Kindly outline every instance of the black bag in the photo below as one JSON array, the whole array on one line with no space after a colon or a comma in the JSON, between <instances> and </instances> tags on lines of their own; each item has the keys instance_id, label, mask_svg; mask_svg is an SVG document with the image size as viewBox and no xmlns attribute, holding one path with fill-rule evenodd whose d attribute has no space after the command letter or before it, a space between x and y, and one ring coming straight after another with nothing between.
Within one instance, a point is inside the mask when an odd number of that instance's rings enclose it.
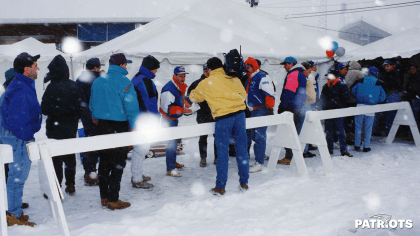
<instances>
[{"instance_id":1,"label":"black bag","mask_svg":"<svg viewBox=\"0 0 420 236\"><path fill-rule=\"evenodd\" d=\"M244 64L242 56L238 51L237 49L231 49L229 53L225 54L224 53L225 59L225 63L224 68L227 75L231 76L235 76L240 72L245 70Z\"/></svg>"}]
</instances>

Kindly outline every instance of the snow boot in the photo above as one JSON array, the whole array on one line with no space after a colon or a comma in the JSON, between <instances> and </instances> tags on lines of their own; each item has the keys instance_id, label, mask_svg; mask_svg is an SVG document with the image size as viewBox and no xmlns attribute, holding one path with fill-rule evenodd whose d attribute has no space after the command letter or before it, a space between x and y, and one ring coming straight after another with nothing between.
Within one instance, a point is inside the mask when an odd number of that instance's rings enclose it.
<instances>
[{"instance_id":1,"label":"snow boot","mask_svg":"<svg viewBox=\"0 0 420 236\"><path fill-rule=\"evenodd\" d=\"M181 177L182 176L181 173L175 170L171 170L173 171L167 171L166 175L168 176L177 177Z\"/></svg>"},{"instance_id":2,"label":"snow boot","mask_svg":"<svg viewBox=\"0 0 420 236\"><path fill-rule=\"evenodd\" d=\"M277 164L290 165L291 161L291 159L285 158L282 159L277 161Z\"/></svg>"},{"instance_id":3,"label":"snow boot","mask_svg":"<svg viewBox=\"0 0 420 236\"><path fill-rule=\"evenodd\" d=\"M363 148L363 152L370 152L371 150L371 148Z\"/></svg>"},{"instance_id":4,"label":"snow boot","mask_svg":"<svg viewBox=\"0 0 420 236\"><path fill-rule=\"evenodd\" d=\"M354 150L358 152L360 152L360 147L354 146Z\"/></svg>"},{"instance_id":5,"label":"snow boot","mask_svg":"<svg viewBox=\"0 0 420 236\"><path fill-rule=\"evenodd\" d=\"M308 151L309 152L303 153L303 157L306 158L311 158L316 156L316 154L314 154Z\"/></svg>"},{"instance_id":6,"label":"snow boot","mask_svg":"<svg viewBox=\"0 0 420 236\"><path fill-rule=\"evenodd\" d=\"M153 187L154 187L154 185L150 183L146 183L148 182L144 180L140 182L132 182L132 187L135 188L149 189Z\"/></svg>"},{"instance_id":7,"label":"snow boot","mask_svg":"<svg viewBox=\"0 0 420 236\"><path fill-rule=\"evenodd\" d=\"M340 155L343 156L353 157L354 156L349 153L349 152L345 152Z\"/></svg>"},{"instance_id":8,"label":"snow boot","mask_svg":"<svg viewBox=\"0 0 420 236\"><path fill-rule=\"evenodd\" d=\"M248 189L248 185L240 185L239 188L240 191L243 192L247 191Z\"/></svg>"},{"instance_id":9,"label":"snow boot","mask_svg":"<svg viewBox=\"0 0 420 236\"><path fill-rule=\"evenodd\" d=\"M201 158L199 165L201 167L206 167L206 158Z\"/></svg>"},{"instance_id":10,"label":"snow boot","mask_svg":"<svg viewBox=\"0 0 420 236\"><path fill-rule=\"evenodd\" d=\"M127 208L131 206L131 203L122 201L120 200L116 201L118 202L108 202L107 208L108 208L112 210L119 209L123 209Z\"/></svg>"},{"instance_id":11,"label":"snow boot","mask_svg":"<svg viewBox=\"0 0 420 236\"><path fill-rule=\"evenodd\" d=\"M28 221L29 220L29 216L24 214L24 213L22 210L20 217L18 219L22 221Z\"/></svg>"},{"instance_id":12,"label":"snow boot","mask_svg":"<svg viewBox=\"0 0 420 236\"><path fill-rule=\"evenodd\" d=\"M181 164L177 162L175 162L175 168L180 169L184 167L186 165Z\"/></svg>"},{"instance_id":13,"label":"snow boot","mask_svg":"<svg viewBox=\"0 0 420 236\"><path fill-rule=\"evenodd\" d=\"M104 198L101 198L101 204L104 208L105 207L108 205L108 199Z\"/></svg>"},{"instance_id":14,"label":"snow boot","mask_svg":"<svg viewBox=\"0 0 420 236\"><path fill-rule=\"evenodd\" d=\"M89 173L85 173L84 176L85 186L98 186L99 184L98 178L95 176L97 176L96 171L94 172L92 172L88 174Z\"/></svg>"},{"instance_id":15,"label":"snow boot","mask_svg":"<svg viewBox=\"0 0 420 236\"><path fill-rule=\"evenodd\" d=\"M35 223L26 221L20 219L20 217L18 218L14 216L14 214L8 212L6 213L6 217L7 225L9 226L18 225L22 225L27 226L34 227Z\"/></svg>"},{"instance_id":16,"label":"snow boot","mask_svg":"<svg viewBox=\"0 0 420 236\"><path fill-rule=\"evenodd\" d=\"M213 188L209 191L212 193L214 194L212 195L219 196L224 195L225 193L225 189L219 189L215 187L216 188Z\"/></svg>"},{"instance_id":17,"label":"snow boot","mask_svg":"<svg viewBox=\"0 0 420 236\"><path fill-rule=\"evenodd\" d=\"M27 203L22 203L22 204L21 208L24 209L25 209L29 208L29 204Z\"/></svg>"},{"instance_id":18,"label":"snow boot","mask_svg":"<svg viewBox=\"0 0 420 236\"><path fill-rule=\"evenodd\" d=\"M309 151L314 150L316 150L319 149L311 144L309 144L308 149Z\"/></svg>"},{"instance_id":19,"label":"snow boot","mask_svg":"<svg viewBox=\"0 0 420 236\"><path fill-rule=\"evenodd\" d=\"M65 191L67 193L71 196L74 196L75 194L75 186L74 184L70 184L66 186Z\"/></svg>"},{"instance_id":20,"label":"snow boot","mask_svg":"<svg viewBox=\"0 0 420 236\"><path fill-rule=\"evenodd\" d=\"M260 172L262 169L263 165L257 162L250 168L249 169L249 173L253 173Z\"/></svg>"},{"instance_id":21,"label":"snow boot","mask_svg":"<svg viewBox=\"0 0 420 236\"><path fill-rule=\"evenodd\" d=\"M143 175L142 174L143 180L144 181L151 181L151 177Z\"/></svg>"}]
</instances>

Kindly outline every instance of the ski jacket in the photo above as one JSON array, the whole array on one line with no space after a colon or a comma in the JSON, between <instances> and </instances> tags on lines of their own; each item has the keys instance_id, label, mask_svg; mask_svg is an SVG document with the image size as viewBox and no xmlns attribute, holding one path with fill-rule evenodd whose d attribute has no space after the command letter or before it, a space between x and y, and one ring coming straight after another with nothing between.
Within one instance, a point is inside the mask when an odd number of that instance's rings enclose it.
<instances>
[{"instance_id":1,"label":"ski jacket","mask_svg":"<svg viewBox=\"0 0 420 236\"><path fill-rule=\"evenodd\" d=\"M91 93L91 88L94 81L100 76L100 72L90 71L83 71L76 81L76 82L82 90L83 91L84 99L87 105L88 108L89 106L90 99ZM93 136L97 134L97 128L95 124L93 122L92 116L90 110L89 112L83 113L81 114L81 118L83 125L84 128L84 132L87 137L89 136Z\"/></svg>"},{"instance_id":2,"label":"ski jacket","mask_svg":"<svg viewBox=\"0 0 420 236\"><path fill-rule=\"evenodd\" d=\"M201 107L200 108L197 112L197 119L199 119L199 117L206 117L211 116L211 110L207 102L205 101L199 103L197 104ZM207 78L205 77L204 73L199 79L195 81L188 87L187 94L187 96L188 100L191 93L198 85L200 83Z\"/></svg>"},{"instance_id":3,"label":"ski jacket","mask_svg":"<svg viewBox=\"0 0 420 236\"><path fill-rule=\"evenodd\" d=\"M319 100L319 83L318 78L319 80L319 74L315 71L311 71L311 72L308 77L308 78L312 83L315 89L317 101Z\"/></svg>"},{"instance_id":4,"label":"ski jacket","mask_svg":"<svg viewBox=\"0 0 420 236\"><path fill-rule=\"evenodd\" d=\"M175 82L174 76L173 79L167 83L165 85L162 89L161 94L160 102L160 106L159 110L163 117L175 120L179 118L183 115L183 111L185 100L185 92L187 85L183 83L183 86L179 85Z\"/></svg>"},{"instance_id":5,"label":"ski jacket","mask_svg":"<svg viewBox=\"0 0 420 236\"><path fill-rule=\"evenodd\" d=\"M409 99L419 99L420 97L420 72L419 74L418 72L414 74L410 74L406 75L405 82L404 91L406 91Z\"/></svg>"},{"instance_id":6,"label":"ski jacket","mask_svg":"<svg viewBox=\"0 0 420 236\"><path fill-rule=\"evenodd\" d=\"M386 98L386 94L383 88L385 85L383 82L373 75L370 75L362 79L356 80L351 89L351 94L356 100L357 104L374 105L383 102Z\"/></svg>"},{"instance_id":7,"label":"ski jacket","mask_svg":"<svg viewBox=\"0 0 420 236\"><path fill-rule=\"evenodd\" d=\"M104 75L99 77L93 82L91 90L91 96L89 105L94 121L100 119L118 121L128 121L131 129L135 129L135 123L139 113L139 107L135 90L133 85L129 79L125 76L128 74L127 70L120 66L110 64L108 72Z\"/></svg>"},{"instance_id":8,"label":"ski jacket","mask_svg":"<svg viewBox=\"0 0 420 236\"><path fill-rule=\"evenodd\" d=\"M395 69L389 72L384 72L382 78L381 78L384 83L385 83L386 87L387 88L384 88L387 94L387 96L391 95L398 94L401 92L402 92L403 83L403 79L402 79L398 70Z\"/></svg>"},{"instance_id":9,"label":"ski jacket","mask_svg":"<svg viewBox=\"0 0 420 236\"><path fill-rule=\"evenodd\" d=\"M361 71L361 65L356 61L351 61L349 65L349 70L345 78L346 85L350 88L351 88L356 80L364 78L365 76Z\"/></svg>"},{"instance_id":10,"label":"ski jacket","mask_svg":"<svg viewBox=\"0 0 420 236\"><path fill-rule=\"evenodd\" d=\"M42 115L41 108L37 99L35 87L35 81L24 75L16 72L16 76L9 85L5 93L4 100L2 106L2 126L6 129L10 131L13 135L22 140L27 141L34 139L34 134L40 130L42 121Z\"/></svg>"},{"instance_id":11,"label":"ski jacket","mask_svg":"<svg viewBox=\"0 0 420 236\"><path fill-rule=\"evenodd\" d=\"M155 114L159 114L158 107L158 93L155 85L152 79L156 76L150 70L143 66L141 66L138 73L136 75L132 80L137 96L137 98L139 103L140 113L144 113L147 112Z\"/></svg>"},{"instance_id":12,"label":"ski jacket","mask_svg":"<svg viewBox=\"0 0 420 236\"><path fill-rule=\"evenodd\" d=\"M275 104L274 88L272 79L267 75L258 69L253 73L249 77L245 85L246 90L247 94L247 106L251 111L259 108L266 107L272 110Z\"/></svg>"},{"instance_id":13,"label":"ski jacket","mask_svg":"<svg viewBox=\"0 0 420 236\"><path fill-rule=\"evenodd\" d=\"M298 64L291 68L285 79L283 88L280 99L280 106L288 110L300 109L305 105L306 99L306 84L307 80L305 75L302 72L306 69L300 64Z\"/></svg>"},{"instance_id":14,"label":"ski jacket","mask_svg":"<svg viewBox=\"0 0 420 236\"><path fill-rule=\"evenodd\" d=\"M79 85L75 82L69 79L69 70L65 59L60 55L54 58L48 66L49 72L45 77L52 82L48 85L42 98L41 107L43 114L48 116L46 123L46 134L48 138L58 139L75 138L76 136L78 126L78 122L82 114L90 113L87 106L83 92Z\"/></svg>"},{"instance_id":15,"label":"ski jacket","mask_svg":"<svg viewBox=\"0 0 420 236\"><path fill-rule=\"evenodd\" d=\"M210 76L199 83L197 87L191 93L189 97L191 101L197 103L202 102L206 100L211 110L213 118L221 118L224 116L232 114L246 109L245 101L246 97L246 92L240 80L236 77L231 77L226 74L223 68L218 68L210 72Z\"/></svg>"},{"instance_id":16,"label":"ski jacket","mask_svg":"<svg viewBox=\"0 0 420 236\"><path fill-rule=\"evenodd\" d=\"M350 98L349 94L349 90L347 86L344 82L342 82L340 78L335 78L337 79L332 82L327 82L323 87L321 94L320 101L322 110L324 110L346 108Z\"/></svg>"}]
</instances>

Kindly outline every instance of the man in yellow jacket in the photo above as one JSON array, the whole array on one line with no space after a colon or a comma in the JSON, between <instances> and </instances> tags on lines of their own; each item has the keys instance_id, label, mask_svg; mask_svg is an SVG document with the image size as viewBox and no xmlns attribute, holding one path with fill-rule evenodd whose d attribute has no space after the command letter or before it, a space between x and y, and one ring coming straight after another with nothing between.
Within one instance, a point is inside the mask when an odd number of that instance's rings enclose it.
<instances>
[{"instance_id":1,"label":"man in yellow jacket","mask_svg":"<svg viewBox=\"0 0 420 236\"><path fill-rule=\"evenodd\" d=\"M238 170L240 178L240 184L239 188L242 192L248 189L249 167L249 160L247 150L247 143L245 113L245 107L246 92L240 80L236 77L229 77L224 71L222 62L218 57L213 57L208 60L207 64L210 72L210 76L201 82L190 94L189 99L193 102L197 103L207 101L212 113L212 115L215 120L215 139L218 159L216 165L217 174L216 181L216 187L211 189L211 192L216 195L224 195L228 172L228 163L229 159L228 155L229 141L231 137L235 140L236 157L238 165Z\"/></svg>"}]
</instances>

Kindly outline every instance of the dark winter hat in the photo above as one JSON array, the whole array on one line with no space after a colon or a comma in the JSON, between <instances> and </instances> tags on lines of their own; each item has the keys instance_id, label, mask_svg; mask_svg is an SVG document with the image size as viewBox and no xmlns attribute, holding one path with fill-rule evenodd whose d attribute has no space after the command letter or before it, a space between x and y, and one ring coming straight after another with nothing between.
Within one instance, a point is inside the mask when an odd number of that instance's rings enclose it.
<instances>
[{"instance_id":1,"label":"dark winter hat","mask_svg":"<svg viewBox=\"0 0 420 236\"><path fill-rule=\"evenodd\" d=\"M25 52L23 52L16 57L13 64L15 72L22 73L24 72L24 68L27 67L31 67L35 61L36 62L40 57L40 55L32 56Z\"/></svg>"},{"instance_id":2,"label":"dark winter hat","mask_svg":"<svg viewBox=\"0 0 420 236\"><path fill-rule=\"evenodd\" d=\"M375 67L373 66L369 68L369 74L376 76L379 72L379 70Z\"/></svg>"},{"instance_id":3,"label":"dark winter hat","mask_svg":"<svg viewBox=\"0 0 420 236\"><path fill-rule=\"evenodd\" d=\"M311 68L311 65L307 62L302 62L301 65L307 70Z\"/></svg>"},{"instance_id":4,"label":"dark winter hat","mask_svg":"<svg viewBox=\"0 0 420 236\"><path fill-rule=\"evenodd\" d=\"M183 66L177 66L176 68L175 66L174 73L175 75L184 74L188 74Z\"/></svg>"},{"instance_id":5,"label":"dark winter hat","mask_svg":"<svg viewBox=\"0 0 420 236\"><path fill-rule=\"evenodd\" d=\"M318 63L311 60L307 60L309 61L305 61L309 64L310 64L311 67L316 66L314 65L318 65L316 64Z\"/></svg>"},{"instance_id":6,"label":"dark winter hat","mask_svg":"<svg viewBox=\"0 0 420 236\"><path fill-rule=\"evenodd\" d=\"M295 58L290 56L291 57L286 57L282 63L279 64L282 65L283 65L287 63L297 64L297 62Z\"/></svg>"},{"instance_id":7,"label":"dark winter hat","mask_svg":"<svg viewBox=\"0 0 420 236\"><path fill-rule=\"evenodd\" d=\"M385 60L383 64L382 65L384 68L385 66L386 65L394 65L394 63L393 62L389 60Z\"/></svg>"},{"instance_id":8,"label":"dark winter hat","mask_svg":"<svg viewBox=\"0 0 420 236\"><path fill-rule=\"evenodd\" d=\"M327 74L324 75L327 76L330 74L333 74L336 78L338 74L338 71L334 70L330 69L332 70L329 70Z\"/></svg>"},{"instance_id":9,"label":"dark winter hat","mask_svg":"<svg viewBox=\"0 0 420 236\"><path fill-rule=\"evenodd\" d=\"M119 65L127 63L132 63L132 61L131 60L127 60L124 54L122 53L117 53L119 54L115 54L111 55L110 59L109 60L110 65Z\"/></svg>"},{"instance_id":10,"label":"dark winter hat","mask_svg":"<svg viewBox=\"0 0 420 236\"><path fill-rule=\"evenodd\" d=\"M5 72L5 76L6 80L3 85L5 87L9 86L8 85L12 80L13 79L15 78L15 73L13 68L11 68Z\"/></svg>"},{"instance_id":11,"label":"dark winter hat","mask_svg":"<svg viewBox=\"0 0 420 236\"><path fill-rule=\"evenodd\" d=\"M154 57L152 55L148 55L148 56L144 58L142 62L142 66L143 66L149 70L151 71L152 70L159 69L160 67L160 62Z\"/></svg>"},{"instance_id":12,"label":"dark winter hat","mask_svg":"<svg viewBox=\"0 0 420 236\"><path fill-rule=\"evenodd\" d=\"M344 64L341 63L337 65L337 71L342 69L346 67Z\"/></svg>"},{"instance_id":13,"label":"dark winter hat","mask_svg":"<svg viewBox=\"0 0 420 236\"><path fill-rule=\"evenodd\" d=\"M214 58L210 58L207 62L207 65L209 69L213 70L223 67L223 63L222 62L219 58L215 57L212 57Z\"/></svg>"},{"instance_id":14,"label":"dark winter hat","mask_svg":"<svg viewBox=\"0 0 420 236\"><path fill-rule=\"evenodd\" d=\"M206 70L208 70L208 67L206 62L204 65L203 63L203 71Z\"/></svg>"},{"instance_id":15,"label":"dark winter hat","mask_svg":"<svg viewBox=\"0 0 420 236\"><path fill-rule=\"evenodd\" d=\"M46 83L51 80L54 80L69 79L70 72L69 74L69 68L66 61L62 55L57 55L53 59L48 66L49 71L45 77L44 78L44 83Z\"/></svg>"},{"instance_id":16,"label":"dark winter hat","mask_svg":"<svg viewBox=\"0 0 420 236\"><path fill-rule=\"evenodd\" d=\"M106 64L101 64L99 58L93 58L89 59L86 63L86 65L88 65L94 67L98 67L98 68L105 65Z\"/></svg>"}]
</instances>

